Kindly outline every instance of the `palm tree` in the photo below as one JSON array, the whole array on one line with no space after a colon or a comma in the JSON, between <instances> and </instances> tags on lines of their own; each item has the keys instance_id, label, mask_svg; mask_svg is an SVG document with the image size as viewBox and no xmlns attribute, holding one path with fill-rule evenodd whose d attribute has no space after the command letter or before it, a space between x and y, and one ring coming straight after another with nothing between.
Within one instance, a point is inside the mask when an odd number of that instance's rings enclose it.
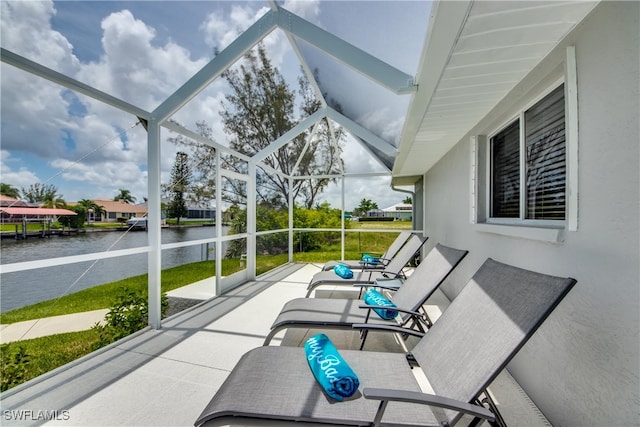
<instances>
[{"instance_id":1,"label":"palm tree","mask_svg":"<svg viewBox=\"0 0 640 427\"><path fill-rule=\"evenodd\" d=\"M45 196L45 198L41 203L41 207L46 208L66 208L67 206L66 202L65 201L62 197L60 197L55 194L49 194Z\"/></svg>"},{"instance_id":2,"label":"palm tree","mask_svg":"<svg viewBox=\"0 0 640 427\"><path fill-rule=\"evenodd\" d=\"M84 210L87 215L87 220L90 221L91 219L89 213L93 213L93 215L98 215L107 214L103 206L97 204L92 200L87 199L83 199L78 201L78 205L83 207Z\"/></svg>"},{"instance_id":3,"label":"palm tree","mask_svg":"<svg viewBox=\"0 0 640 427\"><path fill-rule=\"evenodd\" d=\"M115 198L114 196L114 201L121 201L128 204L135 203L136 199L134 196L132 196L130 191L125 189L118 189L119 193Z\"/></svg>"},{"instance_id":4,"label":"palm tree","mask_svg":"<svg viewBox=\"0 0 640 427\"><path fill-rule=\"evenodd\" d=\"M17 188L9 184L4 183L0 183L0 194L17 199L19 198L20 194L20 190Z\"/></svg>"}]
</instances>

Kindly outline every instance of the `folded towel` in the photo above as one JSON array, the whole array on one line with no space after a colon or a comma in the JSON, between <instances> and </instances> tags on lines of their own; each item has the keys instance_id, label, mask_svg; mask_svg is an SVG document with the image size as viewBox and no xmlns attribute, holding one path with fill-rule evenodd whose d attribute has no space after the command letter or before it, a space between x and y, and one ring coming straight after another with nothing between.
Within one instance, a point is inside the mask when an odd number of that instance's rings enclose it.
<instances>
[{"instance_id":1,"label":"folded towel","mask_svg":"<svg viewBox=\"0 0 640 427\"><path fill-rule=\"evenodd\" d=\"M318 334L308 339L305 344L305 351L310 368L316 380L328 395L337 400L342 401L345 397L349 397L356 393L359 386L359 381L356 375L353 371L340 355L333 344L325 334Z\"/></svg>"},{"instance_id":2,"label":"folded towel","mask_svg":"<svg viewBox=\"0 0 640 427\"><path fill-rule=\"evenodd\" d=\"M372 256L368 254L364 254L362 258L362 262L365 264L377 265L380 261L379 258L375 257Z\"/></svg>"},{"instance_id":3,"label":"folded towel","mask_svg":"<svg viewBox=\"0 0 640 427\"><path fill-rule=\"evenodd\" d=\"M353 272L350 268L343 264L336 264L333 269L336 274L341 277L345 279L349 279L353 277Z\"/></svg>"},{"instance_id":4,"label":"folded towel","mask_svg":"<svg viewBox=\"0 0 640 427\"><path fill-rule=\"evenodd\" d=\"M372 305L384 307L397 307L394 303L390 301L386 298L380 293L374 289L370 289L364 294L363 298L364 302L368 305ZM384 308L379 309L373 309L382 319L389 320L394 319L398 315L398 311L390 309Z\"/></svg>"}]
</instances>

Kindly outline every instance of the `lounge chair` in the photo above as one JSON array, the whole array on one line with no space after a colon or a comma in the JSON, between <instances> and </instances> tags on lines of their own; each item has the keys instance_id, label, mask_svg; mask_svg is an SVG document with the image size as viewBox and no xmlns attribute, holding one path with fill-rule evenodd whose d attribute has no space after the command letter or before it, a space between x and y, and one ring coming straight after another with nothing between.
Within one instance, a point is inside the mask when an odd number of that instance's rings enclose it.
<instances>
[{"instance_id":1,"label":"lounge chair","mask_svg":"<svg viewBox=\"0 0 640 427\"><path fill-rule=\"evenodd\" d=\"M351 286L355 284L370 284L374 283L376 279L385 278L405 278L404 271L405 266L409 263L428 238L422 238L413 234L403 247L383 270L367 269L353 271L353 277L348 279L341 278L333 271L320 271L313 276L307 289L306 297L309 297L316 288L323 285L347 285Z\"/></svg>"},{"instance_id":2,"label":"lounge chair","mask_svg":"<svg viewBox=\"0 0 640 427\"><path fill-rule=\"evenodd\" d=\"M352 329L356 324L361 331L361 350L364 346L368 331L370 327L380 331L402 332L405 336L415 331L424 332L432 323L422 308L424 303L466 255L467 251L450 248L443 245L437 244L398 290L389 299L397 306L394 310L400 312L400 317L392 320L384 320L371 311L377 307L365 305L363 300L327 298L297 298L286 303L271 327L272 328L263 345L269 345L273 337L283 329L300 328Z\"/></svg>"},{"instance_id":3,"label":"lounge chair","mask_svg":"<svg viewBox=\"0 0 640 427\"><path fill-rule=\"evenodd\" d=\"M476 403L477 399L533 334L574 285L575 279L549 276L506 265L489 259L481 267L447 309L419 341L409 354L348 350L341 350L340 354L358 376L361 388L353 396L340 402L327 397L310 372L304 349L299 347L264 346L249 351L240 360L196 421L195 425L247 424L269 420L275 425L283 425L288 422L312 423L326 425L358 425L431 426L454 425L465 414L492 422L495 418L492 412ZM422 389L413 372L419 368L426 380Z\"/></svg>"},{"instance_id":4,"label":"lounge chair","mask_svg":"<svg viewBox=\"0 0 640 427\"><path fill-rule=\"evenodd\" d=\"M374 264L365 262L361 259L357 260L329 261L323 265L322 270L325 271L332 270L335 265L340 264L347 265L351 270L366 269L384 269L401 248L407 241L411 237L412 233L408 231L404 231L399 233L396 238L383 254L378 257L380 263ZM370 252L365 253L373 256L377 255Z\"/></svg>"}]
</instances>

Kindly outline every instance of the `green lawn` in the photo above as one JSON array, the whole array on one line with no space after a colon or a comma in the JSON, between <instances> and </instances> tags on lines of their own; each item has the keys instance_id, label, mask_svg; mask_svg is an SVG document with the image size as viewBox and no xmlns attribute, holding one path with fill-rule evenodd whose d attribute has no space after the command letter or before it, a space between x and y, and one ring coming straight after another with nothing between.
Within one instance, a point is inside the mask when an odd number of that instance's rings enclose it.
<instances>
[{"instance_id":1,"label":"green lawn","mask_svg":"<svg viewBox=\"0 0 640 427\"><path fill-rule=\"evenodd\" d=\"M99 334L95 329L85 331L61 334L4 344L0 348L2 360L1 371L1 391L4 391L70 362L94 351L99 342Z\"/></svg>"},{"instance_id":2,"label":"green lawn","mask_svg":"<svg viewBox=\"0 0 640 427\"><path fill-rule=\"evenodd\" d=\"M410 229L411 222L398 222L376 223L371 222L365 223L354 222L350 230L345 232L345 254L344 259L360 259L364 253L379 254L383 254L397 236L397 232L378 232L373 230L388 229L396 229L400 231L404 229ZM294 255L294 261L299 262L325 262L331 260L336 260L341 258L341 246L338 238L336 237L337 243L324 245L322 249L303 252L296 252ZM338 237L341 232L334 232Z\"/></svg>"},{"instance_id":3,"label":"green lawn","mask_svg":"<svg viewBox=\"0 0 640 427\"><path fill-rule=\"evenodd\" d=\"M125 287L147 293L147 275L144 274L97 286L64 296L0 314L0 323L5 324L45 317L102 309L111 307L114 302L114 296L120 287ZM203 261L163 270L161 289L165 292L202 280L215 274L215 261ZM225 259L223 263L223 274L227 275L240 270L239 259Z\"/></svg>"}]
</instances>

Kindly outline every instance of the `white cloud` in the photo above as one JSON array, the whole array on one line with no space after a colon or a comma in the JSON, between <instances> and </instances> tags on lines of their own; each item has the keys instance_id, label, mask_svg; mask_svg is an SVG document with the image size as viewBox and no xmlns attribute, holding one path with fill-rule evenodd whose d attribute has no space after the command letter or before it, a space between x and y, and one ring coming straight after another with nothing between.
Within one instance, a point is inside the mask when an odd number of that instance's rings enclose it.
<instances>
[{"instance_id":1,"label":"white cloud","mask_svg":"<svg viewBox=\"0 0 640 427\"><path fill-rule=\"evenodd\" d=\"M155 108L201 68L206 64L204 59L191 61L189 51L171 41L159 48L153 45L155 34L154 29L134 17L130 11L124 10L108 15L102 22L101 27L103 31L102 44L104 51L100 61L82 65L78 78L104 91L149 111Z\"/></svg>"},{"instance_id":2,"label":"white cloud","mask_svg":"<svg viewBox=\"0 0 640 427\"><path fill-rule=\"evenodd\" d=\"M0 24L3 47L37 62L66 74L73 74L77 69L79 61L72 53L72 46L62 34L51 29L50 18L55 12L52 2L38 1L19 1L13 2L3 1L0 5Z\"/></svg>"},{"instance_id":3,"label":"white cloud","mask_svg":"<svg viewBox=\"0 0 640 427\"><path fill-rule=\"evenodd\" d=\"M3 183L11 185L19 189L26 187L38 181L38 177L24 166L20 164L21 162L13 157L7 150L0 150L0 163L1 179ZM13 169L17 166L17 170Z\"/></svg>"},{"instance_id":4,"label":"white cloud","mask_svg":"<svg viewBox=\"0 0 640 427\"><path fill-rule=\"evenodd\" d=\"M303 18L312 22L316 23L320 14L320 7L319 9L320 1L318 0L286 0L283 5L284 9L285 9Z\"/></svg>"},{"instance_id":5,"label":"white cloud","mask_svg":"<svg viewBox=\"0 0 640 427\"><path fill-rule=\"evenodd\" d=\"M247 5L232 5L230 13L226 16L226 11L222 10L217 12L210 13L199 29L205 33L205 41L208 46L222 51L238 37L242 32L248 28L258 19L265 14L268 8L264 7L255 12Z\"/></svg>"}]
</instances>

